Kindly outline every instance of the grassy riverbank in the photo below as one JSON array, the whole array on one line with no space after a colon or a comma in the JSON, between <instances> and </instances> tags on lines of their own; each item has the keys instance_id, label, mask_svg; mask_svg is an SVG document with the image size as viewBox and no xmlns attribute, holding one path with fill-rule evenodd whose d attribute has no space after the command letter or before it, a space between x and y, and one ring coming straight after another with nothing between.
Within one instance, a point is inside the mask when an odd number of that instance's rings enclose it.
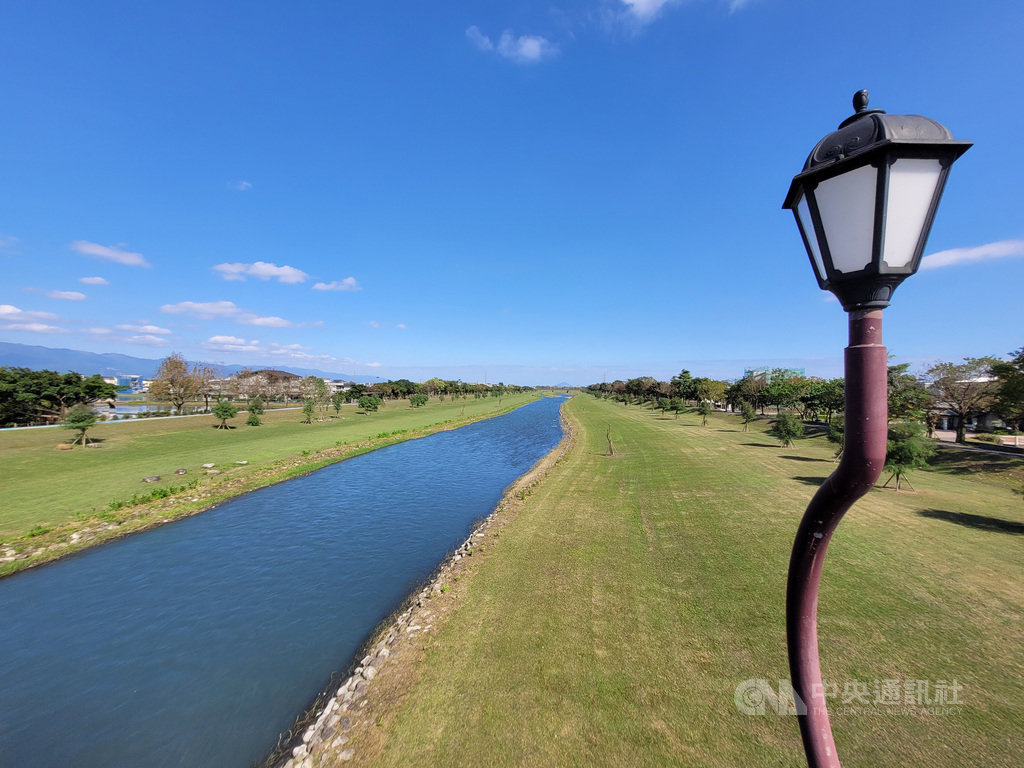
<instances>
[{"instance_id":1,"label":"grassy riverbank","mask_svg":"<svg viewBox=\"0 0 1024 768\"><path fill-rule=\"evenodd\" d=\"M815 488L833 468L831 447L818 437L784 450L761 430L743 433L738 418L716 413L704 429L695 415L670 419L651 411L577 396L566 408L578 431L575 447L520 506L514 518L490 529L473 563L473 575L454 587L459 599L447 618L418 642L423 655L400 702L384 708L370 735L356 735L350 744L362 765L566 765L805 766L795 720L781 715L741 715L733 698L739 684L754 677L777 683L788 678L783 612L786 570L796 524ZM839 754L848 765L1012 766L1019 760L1024 668L1024 510L1013 490L1024 478L1024 459L956 454L940 463L940 471L913 473L914 493L875 490L853 508L832 542L823 580L820 623L824 678L837 686L831 705ZM947 706L928 713L917 704L926 684L932 698L944 690ZM617 452L606 457L609 430ZM886 691L895 704L875 703Z\"/></svg>"},{"instance_id":2,"label":"grassy riverbank","mask_svg":"<svg viewBox=\"0 0 1024 768\"><path fill-rule=\"evenodd\" d=\"M31 562L43 561L124 533L198 511L225 499L366 450L504 412L537 397L533 393L523 395L441 402L434 400L422 408L411 408L407 401L393 401L377 413L365 415L348 405L325 421L302 425L300 410L267 411L259 427L246 426L244 412L231 421L234 430L217 430L214 416L149 419L100 424L89 431L90 447L56 451L57 444L70 442L73 433L62 429L0 431L0 499L0 554L18 559L0 563L0 575L26 566L25 554L32 553ZM142 483L142 477L160 476L159 483ZM213 464L218 475L207 474L203 464ZM187 475L175 475L177 468L187 469Z\"/></svg>"}]
</instances>

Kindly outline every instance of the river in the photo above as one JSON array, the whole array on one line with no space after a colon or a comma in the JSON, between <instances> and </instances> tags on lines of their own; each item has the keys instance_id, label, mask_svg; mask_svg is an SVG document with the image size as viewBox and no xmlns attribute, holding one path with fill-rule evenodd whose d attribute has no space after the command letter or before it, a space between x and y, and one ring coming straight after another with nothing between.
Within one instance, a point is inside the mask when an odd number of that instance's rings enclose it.
<instances>
[{"instance_id":1,"label":"river","mask_svg":"<svg viewBox=\"0 0 1024 768\"><path fill-rule=\"evenodd\" d=\"M371 632L466 536L474 520L491 512L505 488L557 444L561 436L560 398L542 398L503 416L385 448L240 497L203 514L154 529L0 581L0 763L5 766L200 766L244 768L260 760L336 671L342 671Z\"/></svg>"}]
</instances>

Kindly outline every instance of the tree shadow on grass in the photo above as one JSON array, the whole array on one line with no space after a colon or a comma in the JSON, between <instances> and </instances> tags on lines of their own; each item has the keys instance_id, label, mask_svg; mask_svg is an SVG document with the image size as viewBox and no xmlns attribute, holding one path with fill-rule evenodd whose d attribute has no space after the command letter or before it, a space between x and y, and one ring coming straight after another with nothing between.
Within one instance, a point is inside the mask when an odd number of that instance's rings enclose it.
<instances>
[{"instance_id":1,"label":"tree shadow on grass","mask_svg":"<svg viewBox=\"0 0 1024 768\"><path fill-rule=\"evenodd\" d=\"M828 478L825 476L819 476L815 477L809 476L794 476L793 479L802 483L814 486L820 486Z\"/></svg>"},{"instance_id":2,"label":"tree shadow on grass","mask_svg":"<svg viewBox=\"0 0 1024 768\"><path fill-rule=\"evenodd\" d=\"M795 461L808 462L826 462L831 460L818 458L798 456L783 456L782 458L789 460Z\"/></svg>"},{"instance_id":3,"label":"tree shadow on grass","mask_svg":"<svg viewBox=\"0 0 1024 768\"><path fill-rule=\"evenodd\" d=\"M982 530L1005 533L1013 535L1024 535L1024 523L1017 522L980 515L936 509L924 509L917 511L918 515L953 523Z\"/></svg>"},{"instance_id":4,"label":"tree shadow on grass","mask_svg":"<svg viewBox=\"0 0 1024 768\"><path fill-rule=\"evenodd\" d=\"M772 443L744 443L740 445L752 447L771 448L779 448L778 444Z\"/></svg>"},{"instance_id":5,"label":"tree shadow on grass","mask_svg":"<svg viewBox=\"0 0 1024 768\"><path fill-rule=\"evenodd\" d=\"M82 447L81 436L77 436L61 441L61 444L74 446L75 447ZM107 438L97 437L92 437L91 435L87 435L86 440L86 445L101 444L107 441Z\"/></svg>"},{"instance_id":6,"label":"tree shadow on grass","mask_svg":"<svg viewBox=\"0 0 1024 768\"><path fill-rule=\"evenodd\" d=\"M940 445L936 454L928 460L929 466L933 469L952 474L972 474L982 472L996 472L1016 466L1020 466L1022 458L1018 455L1002 455L972 451L967 451Z\"/></svg>"}]
</instances>

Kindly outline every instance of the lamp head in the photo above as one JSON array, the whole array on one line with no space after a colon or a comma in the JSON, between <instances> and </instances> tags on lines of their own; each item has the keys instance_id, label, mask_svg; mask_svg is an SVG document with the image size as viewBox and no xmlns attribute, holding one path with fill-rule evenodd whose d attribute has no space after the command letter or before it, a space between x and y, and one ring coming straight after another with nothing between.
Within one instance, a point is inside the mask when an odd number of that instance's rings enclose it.
<instances>
[{"instance_id":1,"label":"lamp head","mask_svg":"<svg viewBox=\"0 0 1024 768\"><path fill-rule=\"evenodd\" d=\"M951 164L971 146L970 142L956 141L943 125L926 117L914 115L888 115L882 110L868 108L868 92L862 89L853 98L855 113L814 146L801 172L794 177L783 207L793 211L820 288L833 292L847 311L887 307L895 287L917 270Z\"/></svg>"}]
</instances>

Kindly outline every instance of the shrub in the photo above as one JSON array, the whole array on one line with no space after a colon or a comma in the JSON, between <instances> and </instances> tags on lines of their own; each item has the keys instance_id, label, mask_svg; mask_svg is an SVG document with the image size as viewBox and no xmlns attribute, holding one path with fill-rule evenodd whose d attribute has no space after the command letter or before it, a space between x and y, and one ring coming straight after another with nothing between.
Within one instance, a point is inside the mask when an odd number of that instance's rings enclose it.
<instances>
[{"instance_id":1,"label":"shrub","mask_svg":"<svg viewBox=\"0 0 1024 768\"><path fill-rule=\"evenodd\" d=\"M901 482L910 469L924 469L927 465L927 459L936 453L933 443L924 436L924 427L919 423L913 422L890 424L887 447L885 470L892 473L886 483L895 478L897 492L900 488Z\"/></svg>"},{"instance_id":2,"label":"shrub","mask_svg":"<svg viewBox=\"0 0 1024 768\"><path fill-rule=\"evenodd\" d=\"M785 414L780 416L773 422L769 433L776 437L784 448L792 446L795 440L803 436L804 432L804 427L803 423L797 416L790 414Z\"/></svg>"}]
</instances>

